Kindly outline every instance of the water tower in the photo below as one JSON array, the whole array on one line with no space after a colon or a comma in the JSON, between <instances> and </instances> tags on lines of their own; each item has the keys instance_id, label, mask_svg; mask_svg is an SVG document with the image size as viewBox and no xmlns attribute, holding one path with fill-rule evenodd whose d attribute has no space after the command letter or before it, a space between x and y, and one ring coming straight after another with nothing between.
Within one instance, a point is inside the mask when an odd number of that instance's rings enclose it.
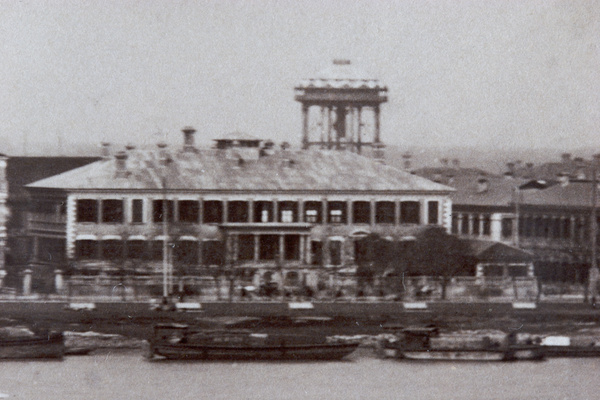
<instances>
[{"instance_id":1,"label":"water tower","mask_svg":"<svg viewBox=\"0 0 600 400\"><path fill-rule=\"evenodd\" d=\"M319 73L316 78L304 80L295 88L296 94L294 99L302 104L303 124L303 132L302 145L305 150L314 145L324 149L350 150L361 153L363 147L372 147L376 153L381 151L383 147L380 138L380 105L387 101L387 87L383 86L380 82L355 68L349 60L334 60L332 65Z\"/></svg>"}]
</instances>

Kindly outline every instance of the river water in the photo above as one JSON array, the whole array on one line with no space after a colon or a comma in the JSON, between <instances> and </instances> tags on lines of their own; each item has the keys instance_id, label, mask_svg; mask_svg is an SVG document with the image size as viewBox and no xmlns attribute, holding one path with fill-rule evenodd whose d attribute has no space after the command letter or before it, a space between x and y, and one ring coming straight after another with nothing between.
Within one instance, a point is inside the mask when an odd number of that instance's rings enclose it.
<instances>
[{"instance_id":1,"label":"river water","mask_svg":"<svg viewBox=\"0 0 600 400\"><path fill-rule=\"evenodd\" d=\"M490 363L452 362L406 362L378 359L366 353L352 355L348 361L330 362L236 362L149 362L136 353L109 353L67 358L63 361L3 362L0 366L0 398L31 399L128 399L176 399L412 399L476 400L487 399L600 399L600 359L553 359L541 362Z\"/></svg>"}]
</instances>

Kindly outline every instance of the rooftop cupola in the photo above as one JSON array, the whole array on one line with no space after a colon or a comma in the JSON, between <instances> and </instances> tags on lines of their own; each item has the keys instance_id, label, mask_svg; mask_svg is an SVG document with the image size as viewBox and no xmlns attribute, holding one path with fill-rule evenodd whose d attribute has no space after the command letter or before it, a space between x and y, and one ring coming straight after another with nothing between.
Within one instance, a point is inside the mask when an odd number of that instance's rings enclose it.
<instances>
[{"instance_id":1,"label":"rooftop cupola","mask_svg":"<svg viewBox=\"0 0 600 400\"><path fill-rule=\"evenodd\" d=\"M383 86L378 80L354 67L349 60L335 59L331 65L317 74L315 78L305 79L295 87L295 100L302 104L303 127L302 140L303 149L315 146L326 149L349 150L361 153L363 147L375 147L381 142L380 135L380 105L387 101L387 87Z\"/></svg>"}]
</instances>

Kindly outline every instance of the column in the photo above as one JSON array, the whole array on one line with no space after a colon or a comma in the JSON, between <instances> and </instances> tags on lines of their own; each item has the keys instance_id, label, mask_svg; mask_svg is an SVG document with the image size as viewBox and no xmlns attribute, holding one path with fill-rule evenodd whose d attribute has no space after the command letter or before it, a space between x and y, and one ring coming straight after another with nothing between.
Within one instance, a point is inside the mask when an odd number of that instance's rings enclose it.
<instances>
[{"instance_id":1,"label":"column","mask_svg":"<svg viewBox=\"0 0 600 400\"><path fill-rule=\"evenodd\" d=\"M374 139L374 143L379 143L380 141L380 108L378 104L377 106L375 106L373 110L374 112L374 122L375 126Z\"/></svg>"},{"instance_id":2,"label":"column","mask_svg":"<svg viewBox=\"0 0 600 400\"><path fill-rule=\"evenodd\" d=\"M462 227L463 227L462 223L464 215L460 213L456 213L457 232L458 235L462 235L463 233Z\"/></svg>"},{"instance_id":3,"label":"column","mask_svg":"<svg viewBox=\"0 0 600 400\"><path fill-rule=\"evenodd\" d=\"M400 202L398 201L394 201L394 223L396 226L400 225Z\"/></svg>"},{"instance_id":4,"label":"column","mask_svg":"<svg viewBox=\"0 0 600 400\"><path fill-rule=\"evenodd\" d=\"M483 236L484 220L484 216L483 214L479 214L479 235L477 236Z\"/></svg>"},{"instance_id":5,"label":"column","mask_svg":"<svg viewBox=\"0 0 600 400\"><path fill-rule=\"evenodd\" d=\"M376 201L373 199L371 199L370 202L370 224L371 226L375 226L376 222Z\"/></svg>"},{"instance_id":6,"label":"column","mask_svg":"<svg viewBox=\"0 0 600 400\"><path fill-rule=\"evenodd\" d=\"M361 127L362 129L362 107L359 106L357 110L357 150L358 154L361 154L362 140Z\"/></svg>"},{"instance_id":7,"label":"column","mask_svg":"<svg viewBox=\"0 0 600 400\"><path fill-rule=\"evenodd\" d=\"M474 230L473 227L474 222L474 218L473 214L469 214L468 217L468 233L469 235L473 235Z\"/></svg>"},{"instance_id":8,"label":"column","mask_svg":"<svg viewBox=\"0 0 600 400\"><path fill-rule=\"evenodd\" d=\"M254 234L254 261L258 261L260 256L260 235L256 234L255 236Z\"/></svg>"},{"instance_id":9,"label":"column","mask_svg":"<svg viewBox=\"0 0 600 400\"><path fill-rule=\"evenodd\" d=\"M298 213L297 218L297 222L305 222L304 213L304 203L302 199L298 199L297 202L297 211Z\"/></svg>"},{"instance_id":10,"label":"column","mask_svg":"<svg viewBox=\"0 0 600 400\"><path fill-rule=\"evenodd\" d=\"M250 199L252 200L248 200L248 222L250 223L254 222L254 200Z\"/></svg>"},{"instance_id":11,"label":"column","mask_svg":"<svg viewBox=\"0 0 600 400\"><path fill-rule=\"evenodd\" d=\"M420 207L420 224L422 225L426 225L428 221L427 219L428 217L428 213L427 202L423 199L419 201Z\"/></svg>"},{"instance_id":12,"label":"column","mask_svg":"<svg viewBox=\"0 0 600 400\"><path fill-rule=\"evenodd\" d=\"M279 222L279 217L278 202L277 200L273 200L273 218L273 222Z\"/></svg>"},{"instance_id":13,"label":"column","mask_svg":"<svg viewBox=\"0 0 600 400\"><path fill-rule=\"evenodd\" d=\"M570 216L570 225L569 239L571 244L573 244L576 242L575 235L575 231L576 219L574 216Z\"/></svg>"},{"instance_id":14,"label":"column","mask_svg":"<svg viewBox=\"0 0 600 400\"><path fill-rule=\"evenodd\" d=\"M307 104L303 104L302 107L303 130L303 136L302 143L303 149L307 149L309 146L308 117L309 107Z\"/></svg>"},{"instance_id":15,"label":"column","mask_svg":"<svg viewBox=\"0 0 600 400\"><path fill-rule=\"evenodd\" d=\"M23 282L23 288L22 286L23 291L23 295L27 295L26 296L31 294L32 284L32 270L30 269L26 269L25 271L24 269Z\"/></svg>"},{"instance_id":16,"label":"column","mask_svg":"<svg viewBox=\"0 0 600 400\"><path fill-rule=\"evenodd\" d=\"M232 252L232 259L235 263L236 262L238 261L239 249L239 234L235 234L233 235L232 236L232 242L233 247Z\"/></svg>"},{"instance_id":17,"label":"column","mask_svg":"<svg viewBox=\"0 0 600 400\"><path fill-rule=\"evenodd\" d=\"M305 254L306 247L305 243L306 243L307 236L301 234L299 240L300 238L299 249L299 253L300 263L303 264L305 263L305 258L306 252Z\"/></svg>"},{"instance_id":18,"label":"column","mask_svg":"<svg viewBox=\"0 0 600 400\"><path fill-rule=\"evenodd\" d=\"M62 270L58 269L57 268L54 272L55 276L55 289L56 293L60 294L62 292L64 284L62 272Z\"/></svg>"},{"instance_id":19,"label":"column","mask_svg":"<svg viewBox=\"0 0 600 400\"><path fill-rule=\"evenodd\" d=\"M352 206L352 201L349 199L347 199L346 202L346 214L347 224L349 225L353 223Z\"/></svg>"},{"instance_id":20,"label":"column","mask_svg":"<svg viewBox=\"0 0 600 400\"><path fill-rule=\"evenodd\" d=\"M228 220L228 200L222 200L223 208L222 223L226 223Z\"/></svg>"},{"instance_id":21,"label":"column","mask_svg":"<svg viewBox=\"0 0 600 400\"><path fill-rule=\"evenodd\" d=\"M204 207L203 202L203 198L200 198L199 201L199 208L198 212L199 216L198 215L199 221L199 223L202 224L203 222Z\"/></svg>"},{"instance_id":22,"label":"column","mask_svg":"<svg viewBox=\"0 0 600 400\"><path fill-rule=\"evenodd\" d=\"M327 205L327 201L328 200L324 199L322 201L322 213L321 211L322 217L322 223L324 224L328 223Z\"/></svg>"},{"instance_id":23,"label":"column","mask_svg":"<svg viewBox=\"0 0 600 400\"><path fill-rule=\"evenodd\" d=\"M332 124L333 120L332 115L333 110L332 107L327 107L327 114L328 118L327 127L327 149L331 149L332 143L332 139L331 135L332 131Z\"/></svg>"},{"instance_id":24,"label":"column","mask_svg":"<svg viewBox=\"0 0 600 400\"><path fill-rule=\"evenodd\" d=\"M281 234L279 236L279 261L283 263L284 261L284 253L285 247L284 236L285 235Z\"/></svg>"}]
</instances>

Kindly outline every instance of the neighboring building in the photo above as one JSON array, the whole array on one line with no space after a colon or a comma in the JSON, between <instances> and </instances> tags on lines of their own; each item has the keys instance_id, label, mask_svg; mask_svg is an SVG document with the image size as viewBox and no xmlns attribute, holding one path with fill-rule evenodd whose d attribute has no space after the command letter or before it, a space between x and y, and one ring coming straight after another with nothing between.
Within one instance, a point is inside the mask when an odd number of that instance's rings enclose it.
<instances>
[{"instance_id":1,"label":"neighboring building","mask_svg":"<svg viewBox=\"0 0 600 400\"><path fill-rule=\"evenodd\" d=\"M574 180L565 173L553 180L515 178L511 170L503 176L453 168L418 170L417 174L454 187L456 191L451 196L453 205L452 232L466 238L492 240L519 247L535 255L536 276L545 281L561 281L585 283L591 263L591 242L590 238L592 206L592 182L588 180Z\"/></svg>"},{"instance_id":2,"label":"neighboring building","mask_svg":"<svg viewBox=\"0 0 600 400\"><path fill-rule=\"evenodd\" d=\"M27 217L30 207L29 195L23 186L29 183L73 169L98 160L98 157L14 157L0 156L0 264L0 275L5 277L4 283L11 286L17 285L18 273L29 261L31 250L30 240L27 234Z\"/></svg>"},{"instance_id":3,"label":"neighboring building","mask_svg":"<svg viewBox=\"0 0 600 400\"><path fill-rule=\"evenodd\" d=\"M39 269L63 269L70 261L74 269L86 274L108 273L123 261L134 263L139 270L158 274L162 269L166 231L173 262L185 273L198 273L198 268L217 264L215 248L225 242L226 262L240 269L249 268L256 280L268 280L282 265L293 273L288 278L315 285L322 267L352 266L355 239L374 231L394 236L394 228L406 224L437 224L450 229L450 188L390 167L352 152L276 149L258 139L239 134L216 140L216 149L199 150L193 147L193 130L185 129L184 149L172 151L163 145L155 151L130 149L89 165L27 185L34 205L29 224L29 232L34 242L33 267Z\"/></svg>"}]
</instances>

